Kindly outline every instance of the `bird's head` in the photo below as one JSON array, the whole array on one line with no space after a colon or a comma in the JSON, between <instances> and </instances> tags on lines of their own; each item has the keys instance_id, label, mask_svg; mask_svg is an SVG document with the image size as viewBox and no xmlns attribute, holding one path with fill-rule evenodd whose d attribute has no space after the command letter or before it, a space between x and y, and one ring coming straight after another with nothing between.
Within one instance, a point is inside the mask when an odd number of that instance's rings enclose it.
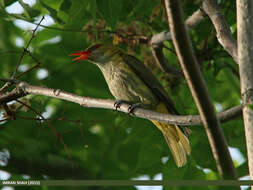
<instances>
[{"instance_id":1,"label":"bird's head","mask_svg":"<svg viewBox=\"0 0 253 190\"><path fill-rule=\"evenodd\" d=\"M87 60L93 63L98 64L104 64L110 61L110 59L113 55L119 51L120 50L116 47L111 45L99 44L95 44L86 49L86 50L70 54L70 56L78 56L77 58L73 59L73 61L82 60Z\"/></svg>"}]
</instances>

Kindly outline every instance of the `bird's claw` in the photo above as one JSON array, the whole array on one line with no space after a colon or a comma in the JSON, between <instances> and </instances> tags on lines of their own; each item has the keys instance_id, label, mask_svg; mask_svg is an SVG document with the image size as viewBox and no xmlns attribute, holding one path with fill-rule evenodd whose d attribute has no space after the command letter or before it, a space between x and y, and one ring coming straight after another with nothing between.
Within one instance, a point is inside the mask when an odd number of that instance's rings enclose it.
<instances>
[{"instance_id":1,"label":"bird's claw","mask_svg":"<svg viewBox=\"0 0 253 190\"><path fill-rule=\"evenodd\" d=\"M141 103L134 103L136 104L132 104L128 107L128 112L129 114L133 114L134 109L141 106ZM121 104L126 103L126 104L130 104L129 102L122 100L116 100L114 104L115 110L118 110L120 108Z\"/></svg>"},{"instance_id":2,"label":"bird's claw","mask_svg":"<svg viewBox=\"0 0 253 190\"><path fill-rule=\"evenodd\" d=\"M128 103L126 101L120 100L116 100L114 104L115 109L118 110L119 107L120 109L121 104L124 103Z\"/></svg>"},{"instance_id":3,"label":"bird's claw","mask_svg":"<svg viewBox=\"0 0 253 190\"><path fill-rule=\"evenodd\" d=\"M131 114L133 114L134 109L141 106L141 103L134 103L136 104L131 104L128 109L128 113Z\"/></svg>"}]
</instances>

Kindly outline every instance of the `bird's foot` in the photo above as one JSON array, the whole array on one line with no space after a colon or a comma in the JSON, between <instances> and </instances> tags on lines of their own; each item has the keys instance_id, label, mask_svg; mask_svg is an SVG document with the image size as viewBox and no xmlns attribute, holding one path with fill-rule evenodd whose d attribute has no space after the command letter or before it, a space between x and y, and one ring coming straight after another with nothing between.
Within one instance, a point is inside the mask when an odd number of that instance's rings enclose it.
<instances>
[{"instance_id":1,"label":"bird's foot","mask_svg":"<svg viewBox=\"0 0 253 190\"><path fill-rule=\"evenodd\" d=\"M129 102L122 100L116 100L114 104L115 109L118 110L119 107L120 109L121 104L125 103L129 104Z\"/></svg>"},{"instance_id":2,"label":"bird's foot","mask_svg":"<svg viewBox=\"0 0 253 190\"><path fill-rule=\"evenodd\" d=\"M128 109L128 113L131 114L133 114L135 108L141 107L142 104L140 103L134 103L136 104L131 104Z\"/></svg>"},{"instance_id":3,"label":"bird's foot","mask_svg":"<svg viewBox=\"0 0 253 190\"><path fill-rule=\"evenodd\" d=\"M129 114L133 114L134 109L138 107L141 107L142 104L140 103L131 104L130 102L122 100L116 100L114 104L115 110L118 110L120 108L121 104L126 103L126 104L130 104L130 106L128 108L128 112Z\"/></svg>"}]
</instances>

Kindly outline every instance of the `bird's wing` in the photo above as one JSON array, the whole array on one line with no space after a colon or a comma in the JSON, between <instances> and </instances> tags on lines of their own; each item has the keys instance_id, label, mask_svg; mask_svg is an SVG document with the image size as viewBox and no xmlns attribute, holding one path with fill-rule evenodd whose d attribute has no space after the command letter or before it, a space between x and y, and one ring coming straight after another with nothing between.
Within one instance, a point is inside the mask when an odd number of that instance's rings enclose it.
<instances>
[{"instance_id":1,"label":"bird's wing","mask_svg":"<svg viewBox=\"0 0 253 190\"><path fill-rule=\"evenodd\" d=\"M166 92L158 80L152 73L143 63L133 56L126 54L122 52L121 56L123 60L140 78L151 90L156 96L159 100L165 104L169 112L176 114L178 114L178 113L173 102L168 96Z\"/></svg>"}]
</instances>

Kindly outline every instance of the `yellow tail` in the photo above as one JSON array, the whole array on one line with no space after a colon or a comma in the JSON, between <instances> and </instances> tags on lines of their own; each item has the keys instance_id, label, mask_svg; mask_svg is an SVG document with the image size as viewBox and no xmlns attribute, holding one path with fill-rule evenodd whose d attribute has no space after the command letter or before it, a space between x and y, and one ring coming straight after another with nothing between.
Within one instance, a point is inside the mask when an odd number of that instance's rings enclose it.
<instances>
[{"instance_id":1,"label":"yellow tail","mask_svg":"<svg viewBox=\"0 0 253 190\"><path fill-rule=\"evenodd\" d=\"M191 151L191 149L189 141L185 134L181 131L179 127L175 125L170 125L152 120L153 123L160 129L164 136L167 142L169 147L177 166L180 167L181 167L186 164L187 160L187 155L189 155ZM162 103L161 103L156 107L156 111L160 112L161 113L168 113L166 106Z\"/></svg>"}]
</instances>

